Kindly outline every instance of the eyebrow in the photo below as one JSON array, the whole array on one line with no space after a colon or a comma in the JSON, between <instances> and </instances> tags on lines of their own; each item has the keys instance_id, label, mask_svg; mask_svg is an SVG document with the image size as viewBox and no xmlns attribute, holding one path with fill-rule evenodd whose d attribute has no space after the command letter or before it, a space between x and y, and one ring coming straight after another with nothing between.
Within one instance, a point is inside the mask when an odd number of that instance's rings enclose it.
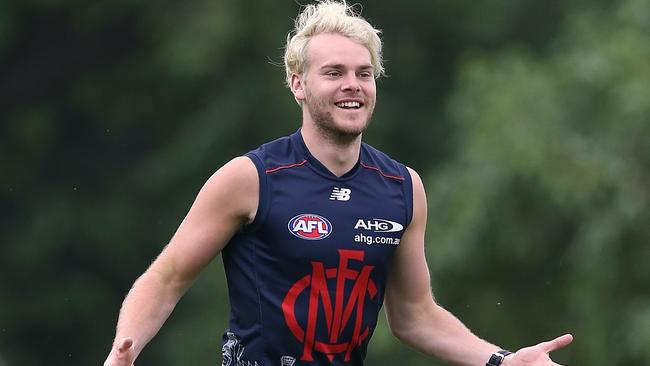
<instances>
[{"instance_id":1,"label":"eyebrow","mask_svg":"<svg viewBox=\"0 0 650 366\"><path fill-rule=\"evenodd\" d=\"M326 69L344 69L347 67L343 64L326 64L320 67L321 70ZM363 70L374 70L373 66L369 64L367 64L359 67L356 69Z\"/></svg>"}]
</instances>

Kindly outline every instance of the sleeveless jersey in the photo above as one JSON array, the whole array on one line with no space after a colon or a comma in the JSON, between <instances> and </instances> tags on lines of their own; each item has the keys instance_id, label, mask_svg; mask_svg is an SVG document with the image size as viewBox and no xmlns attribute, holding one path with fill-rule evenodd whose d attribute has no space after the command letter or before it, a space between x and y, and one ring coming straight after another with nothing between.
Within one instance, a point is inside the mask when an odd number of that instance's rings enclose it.
<instances>
[{"instance_id":1,"label":"sleeveless jersey","mask_svg":"<svg viewBox=\"0 0 650 366\"><path fill-rule=\"evenodd\" d=\"M373 333L382 304L392 257L412 216L412 182L406 167L366 144L362 143L359 160L355 167L345 175L337 177L311 155L298 131L292 135L270 142L247 154L258 170L260 190L258 211L253 222L234 236L222 252L231 306L229 328L223 336L223 366L363 365L368 343Z\"/></svg>"}]
</instances>

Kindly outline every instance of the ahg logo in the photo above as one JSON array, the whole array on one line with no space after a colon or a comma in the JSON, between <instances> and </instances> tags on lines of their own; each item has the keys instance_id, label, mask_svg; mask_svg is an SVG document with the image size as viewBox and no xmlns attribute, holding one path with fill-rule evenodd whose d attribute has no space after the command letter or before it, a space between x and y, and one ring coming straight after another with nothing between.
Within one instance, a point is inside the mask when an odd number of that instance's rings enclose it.
<instances>
[{"instance_id":1,"label":"ahg logo","mask_svg":"<svg viewBox=\"0 0 650 366\"><path fill-rule=\"evenodd\" d=\"M325 268L322 262L312 261L312 273L303 277L292 286L283 300L282 308L286 324L298 341L303 343L303 353L300 360L305 361L314 361L313 355L314 351L325 353L331 363L337 354L344 354L344 362L350 361L352 351L368 338L370 332L368 326L362 329L364 303L367 295L373 300L378 292L375 284L370 275L374 267L367 265L363 266L360 272L348 267L350 261L364 261L364 251L349 250L339 249L339 268ZM295 306L298 296L308 290L309 300L306 323L306 327L302 327L296 316ZM317 320L323 318L318 316L321 309L324 313L329 339L323 340L316 340ZM351 319L355 309L356 311L351 339L343 340L339 339L343 330ZM333 304L327 282L329 280L335 281L336 285ZM347 281L354 281L351 291L346 295L345 290Z\"/></svg>"},{"instance_id":2,"label":"ahg logo","mask_svg":"<svg viewBox=\"0 0 650 366\"><path fill-rule=\"evenodd\" d=\"M371 220L367 220L359 219L355 225L353 229L362 229L368 231L372 231L378 233L398 232L403 230L403 225L399 223L393 221L382 219L376 219Z\"/></svg>"}]
</instances>

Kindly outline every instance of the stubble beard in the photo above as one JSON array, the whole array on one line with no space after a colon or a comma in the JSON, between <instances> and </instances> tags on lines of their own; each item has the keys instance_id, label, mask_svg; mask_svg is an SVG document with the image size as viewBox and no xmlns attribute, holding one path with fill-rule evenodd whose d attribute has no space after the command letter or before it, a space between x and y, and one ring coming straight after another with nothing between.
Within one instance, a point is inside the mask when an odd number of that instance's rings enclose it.
<instances>
[{"instance_id":1,"label":"stubble beard","mask_svg":"<svg viewBox=\"0 0 650 366\"><path fill-rule=\"evenodd\" d=\"M354 126L347 127L342 124L337 124L335 121L331 111L328 111L328 101L314 98L310 93L307 93L305 101L309 110L310 115L315 126L322 137L332 142L339 144L345 144L350 143L356 140L370 124L373 115L374 105L369 108L369 113L367 118L364 123Z\"/></svg>"}]
</instances>

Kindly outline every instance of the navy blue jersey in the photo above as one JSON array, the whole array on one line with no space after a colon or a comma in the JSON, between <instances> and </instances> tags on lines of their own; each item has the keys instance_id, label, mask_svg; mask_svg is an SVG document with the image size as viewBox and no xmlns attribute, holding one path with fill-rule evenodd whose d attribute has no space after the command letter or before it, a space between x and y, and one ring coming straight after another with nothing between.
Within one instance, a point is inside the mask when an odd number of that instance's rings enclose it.
<instances>
[{"instance_id":1,"label":"navy blue jersey","mask_svg":"<svg viewBox=\"0 0 650 366\"><path fill-rule=\"evenodd\" d=\"M260 190L258 211L253 222L234 236L222 252L227 279L231 308L229 329L223 336L223 365L297 366L302 365L362 365L382 304L392 257L412 216L412 182L406 167L366 144L362 143L359 161L351 171L340 177L334 175L308 152L300 132L263 145L246 155L254 162L259 174Z\"/></svg>"}]
</instances>

